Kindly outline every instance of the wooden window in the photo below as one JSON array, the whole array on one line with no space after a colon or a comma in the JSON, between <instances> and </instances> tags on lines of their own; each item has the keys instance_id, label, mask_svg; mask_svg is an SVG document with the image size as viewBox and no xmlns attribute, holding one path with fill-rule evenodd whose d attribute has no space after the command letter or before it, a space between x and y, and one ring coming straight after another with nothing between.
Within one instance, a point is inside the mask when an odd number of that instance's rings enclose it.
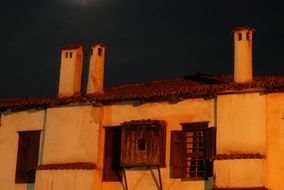
<instances>
[{"instance_id":1,"label":"wooden window","mask_svg":"<svg viewBox=\"0 0 284 190\"><path fill-rule=\"evenodd\" d=\"M120 164L120 160L121 140L121 127L108 127L106 128L105 129L105 142L104 157L103 178L104 181L121 181L122 179L122 170Z\"/></svg>"},{"instance_id":2,"label":"wooden window","mask_svg":"<svg viewBox=\"0 0 284 190\"><path fill-rule=\"evenodd\" d=\"M19 132L18 150L17 159L16 173L15 182L18 183L34 183L35 181L35 177L36 169L38 161L39 148L40 136L40 131L25 131L23 132Z\"/></svg>"},{"instance_id":3,"label":"wooden window","mask_svg":"<svg viewBox=\"0 0 284 190\"><path fill-rule=\"evenodd\" d=\"M201 122L197 123L190 123L182 124L182 131L171 131L171 178L181 178L185 180L202 180L208 177L213 175L213 163L210 158L215 154L215 128L208 128L208 122Z\"/></svg>"},{"instance_id":4,"label":"wooden window","mask_svg":"<svg viewBox=\"0 0 284 190\"><path fill-rule=\"evenodd\" d=\"M165 152L166 126L166 122L158 120L134 120L136 121L124 122L122 125L121 153L121 165L125 167L133 167L156 166L165 166Z\"/></svg>"}]
</instances>

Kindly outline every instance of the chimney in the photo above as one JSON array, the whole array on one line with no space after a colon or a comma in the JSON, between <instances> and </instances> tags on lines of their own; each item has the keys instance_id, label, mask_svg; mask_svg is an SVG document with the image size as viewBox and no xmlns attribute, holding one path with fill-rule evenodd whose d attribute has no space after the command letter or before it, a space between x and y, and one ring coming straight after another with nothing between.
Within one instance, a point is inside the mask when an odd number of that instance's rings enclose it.
<instances>
[{"instance_id":1,"label":"chimney","mask_svg":"<svg viewBox=\"0 0 284 190\"><path fill-rule=\"evenodd\" d=\"M253 34L255 31L255 29L250 27L238 27L240 28L236 28L233 30L234 36L234 82L239 82L237 83L253 81L252 80L252 75L253 77L252 68L252 40Z\"/></svg>"},{"instance_id":2,"label":"chimney","mask_svg":"<svg viewBox=\"0 0 284 190\"><path fill-rule=\"evenodd\" d=\"M78 95L80 94L81 86L81 80L83 61L83 49L82 45L71 45L61 49L61 59L60 76L59 85L58 96L69 96Z\"/></svg>"},{"instance_id":3,"label":"chimney","mask_svg":"<svg viewBox=\"0 0 284 190\"><path fill-rule=\"evenodd\" d=\"M106 47L102 44L98 43L91 46L91 52L90 61L88 78L87 87L87 94L98 93L103 93L104 91L104 69L105 51Z\"/></svg>"}]
</instances>

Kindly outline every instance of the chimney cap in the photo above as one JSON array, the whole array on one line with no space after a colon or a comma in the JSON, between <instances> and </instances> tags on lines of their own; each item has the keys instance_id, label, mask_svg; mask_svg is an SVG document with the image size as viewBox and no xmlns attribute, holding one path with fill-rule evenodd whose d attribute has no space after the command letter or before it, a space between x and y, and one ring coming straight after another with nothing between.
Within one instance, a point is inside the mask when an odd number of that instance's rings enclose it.
<instances>
[{"instance_id":1,"label":"chimney cap","mask_svg":"<svg viewBox=\"0 0 284 190\"><path fill-rule=\"evenodd\" d=\"M61 50L71 50L78 49L84 47L80 44L71 44L73 45L68 45L61 48Z\"/></svg>"},{"instance_id":2,"label":"chimney cap","mask_svg":"<svg viewBox=\"0 0 284 190\"><path fill-rule=\"evenodd\" d=\"M256 29L255 31L255 28L248 26L239 26L241 27L236 27L232 30L232 34L235 32L244 30L251 31L253 32L251 33L255 33Z\"/></svg>"},{"instance_id":3,"label":"chimney cap","mask_svg":"<svg viewBox=\"0 0 284 190\"><path fill-rule=\"evenodd\" d=\"M106 48L106 44L105 43L97 42L98 43L94 43L90 45L90 47L91 49L96 46L100 46Z\"/></svg>"}]
</instances>

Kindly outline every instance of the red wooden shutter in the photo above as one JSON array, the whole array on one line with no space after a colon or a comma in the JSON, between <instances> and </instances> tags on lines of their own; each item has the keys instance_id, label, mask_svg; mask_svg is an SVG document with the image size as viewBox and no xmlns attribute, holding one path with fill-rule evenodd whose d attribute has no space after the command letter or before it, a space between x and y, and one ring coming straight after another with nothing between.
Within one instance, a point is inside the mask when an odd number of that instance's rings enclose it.
<instances>
[{"instance_id":1,"label":"red wooden shutter","mask_svg":"<svg viewBox=\"0 0 284 190\"><path fill-rule=\"evenodd\" d=\"M171 152L170 156L171 172L171 178L182 178L183 174L183 158L184 154L183 143L183 135L182 131L172 131L171 134Z\"/></svg>"}]
</instances>

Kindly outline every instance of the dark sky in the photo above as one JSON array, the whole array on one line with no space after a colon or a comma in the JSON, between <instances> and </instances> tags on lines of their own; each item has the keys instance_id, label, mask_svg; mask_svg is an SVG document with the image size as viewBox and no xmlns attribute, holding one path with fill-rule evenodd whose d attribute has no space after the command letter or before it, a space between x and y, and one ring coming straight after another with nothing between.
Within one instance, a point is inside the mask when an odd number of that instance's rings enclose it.
<instances>
[{"instance_id":1,"label":"dark sky","mask_svg":"<svg viewBox=\"0 0 284 190\"><path fill-rule=\"evenodd\" d=\"M256 31L253 43L254 74L284 75L283 47L284 41L284 10L279 1L247 0L227 1L209 0L74 0L8 0L1 2L0 13L1 28L0 37L1 66L0 73L1 89L0 98L26 96L56 96L58 86L60 62L60 48L69 44L83 44L86 49L94 42L104 42L107 46L105 69L105 86L108 87L128 83L171 78L193 74L197 72L206 73L233 73L233 40L230 32L234 27L246 25L254 27ZM83 79L85 85L81 88L85 89L87 67L90 53L86 50Z\"/></svg>"}]
</instances>

